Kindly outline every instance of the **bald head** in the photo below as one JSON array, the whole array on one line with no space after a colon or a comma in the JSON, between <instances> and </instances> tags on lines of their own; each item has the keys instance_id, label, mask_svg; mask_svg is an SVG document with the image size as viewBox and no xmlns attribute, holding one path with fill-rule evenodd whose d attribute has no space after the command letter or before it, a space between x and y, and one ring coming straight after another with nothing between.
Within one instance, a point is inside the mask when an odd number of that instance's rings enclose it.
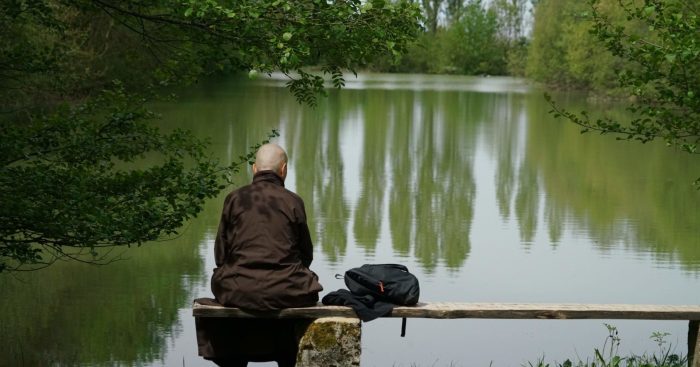
<instances>
[{"instance_id":1,"label":"bald head","mask_svg":"<svg viewBox=\"0 0 700 367\"><path fill-rule=\"evenodd\" d=\"M278 145L273 143L269 143L261 146L256 153L256 160L253 166L253 172L254 174L260 171L264 171L268 170L273 171L279 175L282 179L286 179L287 169L287 160L288 160L286 152Z\"/></svg>"}]
</instances>

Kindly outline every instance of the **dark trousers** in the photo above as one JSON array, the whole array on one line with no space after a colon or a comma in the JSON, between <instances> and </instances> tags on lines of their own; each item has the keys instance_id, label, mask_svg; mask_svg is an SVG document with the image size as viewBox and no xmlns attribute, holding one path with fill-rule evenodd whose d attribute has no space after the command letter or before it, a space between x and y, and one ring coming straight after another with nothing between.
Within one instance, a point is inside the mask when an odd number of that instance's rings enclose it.
<instances>
[{"instance_id":1,"label":"dark trousers","mask_svg":"<svg viewBox=\"0 0 700 367\"><path fill-rule=\"evenodd\" d=\"M200 356L223 367L245 367L250 362L259 362L276 361L279 367L295 367L299 339L310 323L310 320L270 319L238 319L216 318L198 318L196 320L197 337Z\"/></svg>"}]
</instances>

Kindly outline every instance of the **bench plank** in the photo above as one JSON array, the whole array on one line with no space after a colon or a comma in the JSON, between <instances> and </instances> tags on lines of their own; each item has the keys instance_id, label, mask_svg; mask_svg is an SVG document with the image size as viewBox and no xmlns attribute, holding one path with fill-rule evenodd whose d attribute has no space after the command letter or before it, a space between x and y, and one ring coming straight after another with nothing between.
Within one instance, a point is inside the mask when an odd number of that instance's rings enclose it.
<instances>
[{"instance_id":1,"label":"bench plank","mask_svg":"<svg viewBox=\"0 0 700 367\"><path fill-rule=\"evenodd\" d=\"M700 320L700 305L643 305L621 304L537 304L515 303L453 303L440 302L436 303L420 303L415 306L396 306L389 317L426 318L439 319L476 318L496 319L627 319L650 320ZM198 317L270 318L309 318L332 317L357 317L351 308L342 306L326 306L320 304L314 307L292 308L269 312L255 312L220 306L203 305L195 302L193 306L193 316Z\"/></svg>"},{"instance_id":2,"label":"bench plank","mask_svg":"<svg viewBox=\"0 0 700 367\"><path fill-rule=\"evenodd\" d=\"M501 319L625 319L648 320L689 320L688 347L688 367L700 367L700 310L700 305L644 305L622 304L537 304L515 303L442 303L421 303L411 307L399 306L395 307L390 317L447 319L470 318ZM193 316L198 317L266 318L307 318L316 319L324 317L347 317L356 318L354 311L350 307L317 305L313 307L299 308L291 308L269 312L255 312L209 304L201 304L195 301L193 307Z\"/></svg>"}]
</instances>

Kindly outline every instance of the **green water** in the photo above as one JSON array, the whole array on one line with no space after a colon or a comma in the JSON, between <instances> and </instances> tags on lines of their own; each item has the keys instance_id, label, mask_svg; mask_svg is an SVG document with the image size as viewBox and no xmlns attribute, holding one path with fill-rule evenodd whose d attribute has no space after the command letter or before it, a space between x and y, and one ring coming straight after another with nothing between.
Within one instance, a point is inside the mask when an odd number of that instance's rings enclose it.
<instances>
[{"instance_id":1,"label":"green water","mask_svg":"<svg viewBox=\"0 0 700 367\"><path fill-rule=\"evenodd\" d=\"M315 110L297 104L278 79L245 80L236 78L204 82L181 94L180 101L155 106L163 115L163 129L188 128L211 140L211 153L223 160L235 159L274 128L282 134L276 141L287 149L291 160L287 186L305 198L315 250L314 268L327 292L344 286L332 275L363 263L401 262L420 276L423 301L499 302L564 302L700 304L700 193L690 185L700 174L700 160L657 144L647 145L615 141L613 137L580 134L574 125L551 119L541 91L518 79L365 74L349 80L345 91L332 90ZM123 260L103 267L61 262L44 271L0 277L0 366L86 365L209 366L197 356L190 307L191 299L208 295L213 241L224 192L175 239L119 252ZM545 354L551 360L588 354L606 335L601 321L410 320L407 338L400 338L397 320L377 320L363 327L363 366L496 366L516 366ZM623 340L621 352L641 353L655 348L647 338L654 329L672 332L669 340L685 354L686 323L617 321ZM556 98L574 110L584 109L624 117L622 108L587 104L582 97L561 95ZM251 178L246 172L235 179L242 185Z\"/></svg>"}]
</instances>

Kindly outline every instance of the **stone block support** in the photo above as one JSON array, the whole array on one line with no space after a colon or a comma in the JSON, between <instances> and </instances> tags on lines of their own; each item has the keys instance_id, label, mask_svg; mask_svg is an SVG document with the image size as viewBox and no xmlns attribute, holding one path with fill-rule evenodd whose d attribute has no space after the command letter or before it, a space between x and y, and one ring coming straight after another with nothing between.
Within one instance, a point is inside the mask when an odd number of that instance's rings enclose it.
<instances>
[{"instance_id":1,"label":"stone block support","mask_svg":"<svg viewBox=\"0 0 700 367\"><path fill-rule=\"evenodd\" d=\"M361 345L361 324L359 319L343 317L325 317L314 320L307 328L299 343L296 367L356 367L360 365Z\"/></svg>"}]
</instances>

